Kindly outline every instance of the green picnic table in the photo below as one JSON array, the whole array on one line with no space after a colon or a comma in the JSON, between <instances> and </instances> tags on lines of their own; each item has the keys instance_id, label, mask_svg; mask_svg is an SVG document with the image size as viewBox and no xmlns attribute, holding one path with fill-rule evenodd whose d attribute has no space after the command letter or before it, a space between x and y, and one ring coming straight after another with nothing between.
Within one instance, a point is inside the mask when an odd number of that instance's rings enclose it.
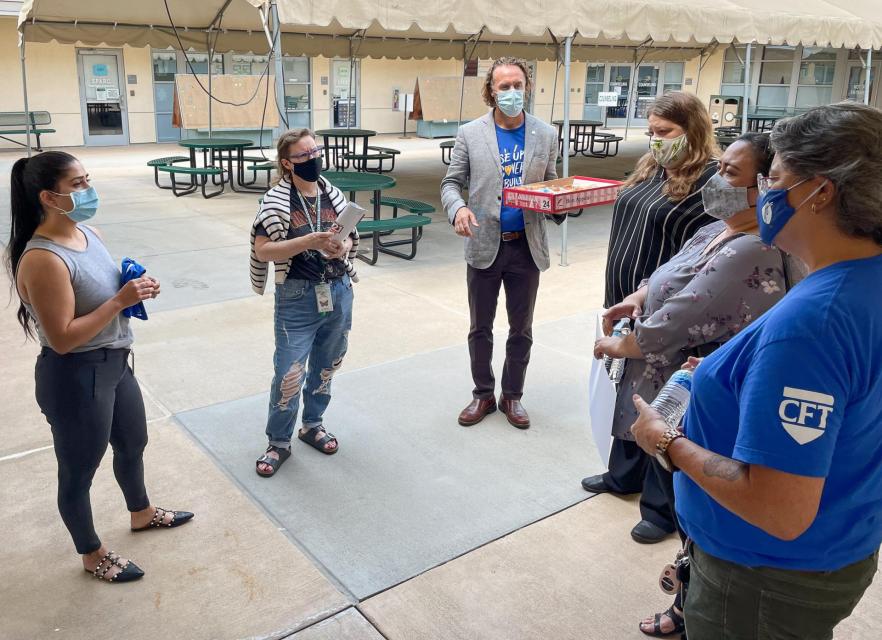
<instances>
[{"instance_id":1,"label":"green picnic table","mask_svg":"<svg viewBox=\"0 0 882 640\"><path fill-rule=\"evenodd\" d=\"M227 164L226 172L231 189L235 192L261 192L265 191L245 187L244 172L244 150L248 147L252 146L253 142L247 139L218 138L195 139L179 140L179 146L189 149L190 161L190 167L194 169L198 168L196 161L196 151L200 148L203 152L203 163L206 168L214 166L215 157L217 157L222 169L225 160ZM221 187L225 185L227 178L221 175ZM237 174L234 175L233 164L235 160L237 164ZM237 179L241 188L236 187Z\"/></svg>"},{"instance_id":2,"label":"green picnic table","mask_svg":"<svg viewBox=\"0 0 882 640\"><path fill-rule=\"evenodd\" d=\"M325 169L330 169L331 165L338 171L343 171L349 167L351 160L345 156L357 154L369 156L368 144L369 138L377 135L376 131L364 129L348 128L333 128L315 131L315 135L323 138L323 144L325 152Z\"/></svg>"}]
</instances>

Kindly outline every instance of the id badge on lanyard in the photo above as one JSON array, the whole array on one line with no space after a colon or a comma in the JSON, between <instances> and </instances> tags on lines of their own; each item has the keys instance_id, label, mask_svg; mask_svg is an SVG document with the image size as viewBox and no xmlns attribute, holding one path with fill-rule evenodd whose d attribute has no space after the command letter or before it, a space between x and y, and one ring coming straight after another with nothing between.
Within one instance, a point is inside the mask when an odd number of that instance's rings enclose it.
<instances>
[{"instance_id":1,"label":"id badge on lanyard","mask_svg":"<svg viewBox=\"0 0 882 640\"><path fill-rule=\"evenodd\" d=\"M331 285L325 281L325 270L326 266L325 261L322 257L320 252L316 252L321 270L321 282L315 285L314 289L316 298L317 307L317 311L321 314L325 315L332 312L334 308L331 289ZM316 226L319 232L321 231L320 192L316 197L316 205L313 212L316 217L316 223L314 227L309 206L298 190L298 196L306 218L312 232L316 233ZM292 183L290 194L290 210L294 212L294 194L295 188Z\"/></svg>"}]
</instances>

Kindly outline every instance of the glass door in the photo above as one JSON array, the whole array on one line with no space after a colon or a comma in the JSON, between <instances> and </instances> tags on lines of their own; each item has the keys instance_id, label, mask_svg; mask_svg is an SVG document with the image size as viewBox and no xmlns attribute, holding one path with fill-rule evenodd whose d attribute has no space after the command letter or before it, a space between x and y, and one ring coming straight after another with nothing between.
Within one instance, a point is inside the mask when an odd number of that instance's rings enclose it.
<instances>
[{"instance_id":1,"label":"glass door","mask_svg":"<svg viewBox=\"0 0 882 640\"><path fill-rule=\"evenodd\" d=\"M285 102L288 124L289 128L309 128L311 124L311 88L310 59L305 57L283 57L283 67Z\"/></svg>"},{"instance_id":2,"label":"glass door","mask_svg":"<svg viewBox=\"0 0 882 640\"><path fill-rule=\"evenodd\" d=\"M354 61L350 66L350 60L332 60L331 65L331 126L335 128L357 128L359 124L359 82L360 78L358 61Z\"/></svg>"},{"instance_id":3,"label":"glass door","mask_svg":"<svg viewBox=\"0 0 882 640\"><path fill-rule=\"evenodd\" d=\"M583 119L592 120L604 120L604 108L598 105L599 99L599 93L605 91L604 87L606 68L606 64L596 64L592 63L587 65L584 95Z\"/></svg>"},{"instance_id":4,"label":"glass door","mask_svg":"<svg viewBox=\"0 0 882 640\"><path fill-rule=\"evenodd\" d=\"M618 93L618 102L617 106L606 107L607 122L607 126L612 127L624 127L626 123L627 113L627 106L631 88L632 65L611 65L609 73L608 91Z\"/></svg>"},{"instance_id":5,"label":"glass door","mask_svg":"<svg viewBox=\"0 0 882 640\"><path fill-rule=\"evenodd\" d=\"M658 65L644 65L637 67L636 80L636 98L632 112L632 121L638 125L647 123L648 109L659 93L659 77L660 73Z\"/></svg>"},{"instance_id":6,"label":"glass door","mask_svg":"<svg viewBox=\"0 0 882 640\"><path fill-rule=\"evenodd\" d=\"M844 99L861 103L865 102L866 70L862 62L848 62L846 91ZM877 79L882 71L882 63L876 64L872 64L872 70L870 82L870 105L876 105L878 97L878 86Z\"/></svg>"},{"instance_id":7,"label":"glass door","mask_svg":"<svg viewBox=\"0 0 882 640\"><path fill-rule=\"evenodd\" d=\"M123 65L121 51L91 51L81 50L77 53L81 95L81 111L83 119L84 143L89 146L128 145L128 128L123 77Z\"/></svg>"}]
</instances>

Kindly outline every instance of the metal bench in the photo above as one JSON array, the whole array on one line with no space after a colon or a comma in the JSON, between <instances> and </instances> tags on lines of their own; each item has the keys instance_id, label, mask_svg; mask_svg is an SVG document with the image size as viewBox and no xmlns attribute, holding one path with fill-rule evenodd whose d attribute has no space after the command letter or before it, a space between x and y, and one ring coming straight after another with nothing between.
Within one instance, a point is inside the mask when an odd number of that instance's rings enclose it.
<instances>
[{"instance_id":1,"label":"metal bench","mask_svg":"<svg viewBox=\"0 0 882 640\"><path fill-rule=\"evenodd\" d=\"M359 253L358 257L372 265L376 263L380 252L398 257L407 260L413 259L416 255L422 227L431 223L431 218L421 215L407 215L395 218L375 220L374 219L362 220L357 226L358 232L362 237L368 234L373 236L371 258L366 257L366 253ZM411 229L411 238L387 242L383 242L380 238L381 234L406 229ZM401 245L410 245L411 248L409 254L389 248Z\"/></svg>"},{"instance_id":2,"label":"metal bench","mask_svg":"<svg viewBox=\"0 0 882 640\"><path fill-rule=\"evenodd\" d=\"M590 148L591 155L598 156L611 157L616 156L619 150L619 144L624 138L610 133L597 132L593 137ZM609 149L611 144L615 144L615 150L611 153ZM599 151L595 147L599 144L603 146Z\"/></svg>"},{"instance_id":3,"label":"metal bench","mask_svg":"<svg viewBox=\"0 0 882 640\"><path fill-rule=\"evenodd\" d=\"M435 207L431 204L416 200L403 198L387 197L380 198L380 205L389 207L393 209L392 219L398 218L398 209L404 210L411 214L424 215L436 212ZM418 241L422 236L422 228L420 227L418 231ZM375 200L372 197L371 204L375 204Z\"/></svg>"},{"instance_id":4,"label":"metal bench","mask_svg":"<svg viewBox=\"0 0 882 640\"><path fill-rule=\"evenodd\" d=\"M44 126L51 124L51 116L48 111L30 111L28 116L23 112L0 112L0 138L26 148L27 144L6 137L10 135L27 135L28 131L36 137L36 151L42 151L40 135L44 134L55 133L57 130Z\"/></svg>"},{"instance_id":5,"label":"metal bench","mask_svg":"<svg viewBox=\"0 0 882 640\"><path fill-rule=\"evenodd\" d=\"M252 171L252 180L248 182L241 181L243 186L250 186L255 185L258 179L257 173L261 171L266 171L266 187L269 188L271 180L272 173L277 167L276 163L271 161L263 161L262 158L260 162L254 162L251 166L246 167L245 171Z\"/></svg>"},{"instance_id":6,"label":"metal bench","mask_svg":"<svg viewBox=\"0 0 882 640\"><path fill-rule=\"evenodd\" d=\"M224 169L216 167L182 167L172 164L155 167L159 171L171 174L172 186L172 191L176 197L189 194L195 192L201 185L201 191L204 198L209 198L214 197L223 193L226 181ZM214 179L217 175L221 176L220 189L210 194L206 192L206 184L210 175ZM190 175L190 182L183 185L176 181L176 174ZM197 177L199 183L197 186Z\"/></svg>"},{"instance_id":7,"label":"metal bench","mask_svg":"<svg viewBox=\"0 0 882 640\"><path fill-rule=\"evenodd\" d=\"M173 186L162 186L159 181L158 177L159 173L158 168L162 166L172 165L181 162L189 162L189 157L183 156L170 156L161 158L154 159L147 162L147 167L154 167L154 179L156 186L162 189L171 190Z\"/></svg>"},{"instance_id":8,"label":"metal bench","mask_svg":"<svg viewBox=\"0 0 882 640\"><path fill-rule=\"evenodd\" d=\"M395 157L393 154L379 153L369 153L365 154L355 153L346 153L341 156L344 161L351 161L356 170L360 172L377 173L384 173L392 169L384 169L384 161L388 160L392 160L393 166ZM372 167L367 164L371 161L376 161L377 165Z\"/></svg>"},{"instance_id":9,"label":"metal bench","mask_svg":"<svg viewBox=\"0 0 882 640\"><path fill-rule=\"evenodd\" d=\"M450 165L452 150L455 144L455 140L445 140L440 143L439 146L441 150L442 162L446 165Z\"/></svg>"},{"instance_id":10,"label":"metal bench","mask_svg":"<svg viewBox=\"0 0 882 640\"><path fill-rule=\"evenodd\" d=\"M392 148L379 146L368 146L367 149L373 152L392 156L392 162L389 171L394 171L395 167L395 156L399 155L402 152L400 150Z\"/></svg>"}]
</instances>

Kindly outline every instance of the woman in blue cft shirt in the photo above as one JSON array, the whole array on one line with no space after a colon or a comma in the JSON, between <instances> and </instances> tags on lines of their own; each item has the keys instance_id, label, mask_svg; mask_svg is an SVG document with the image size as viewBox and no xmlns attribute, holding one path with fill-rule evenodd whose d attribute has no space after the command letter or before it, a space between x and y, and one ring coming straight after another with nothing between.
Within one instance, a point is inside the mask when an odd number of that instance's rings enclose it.
<instances>
[{"instance_id":1,"label":"woman in blue cft shirt","mask_svg":"<svg viewBox=\"0 0 882 640\"><path fill-rule=\"evenodd\" d=\"M836 624L849 615L874 577L882 539L882 300L876 294L882 271L882 111L858 104L843 103L821 107L778 123L771 135L776 155L768 181L762 181L757 207L761 239L803 259L811 272L781 302L705 360L695 371L692 400L681 432L669 429L638 395L634 401L641 415L631 429L640 447L682 471L675 475L677 515L690 540L691 580L686 600L686 630L690 640L761 638L829 639Z\"/></svg>"}]
</instances>

